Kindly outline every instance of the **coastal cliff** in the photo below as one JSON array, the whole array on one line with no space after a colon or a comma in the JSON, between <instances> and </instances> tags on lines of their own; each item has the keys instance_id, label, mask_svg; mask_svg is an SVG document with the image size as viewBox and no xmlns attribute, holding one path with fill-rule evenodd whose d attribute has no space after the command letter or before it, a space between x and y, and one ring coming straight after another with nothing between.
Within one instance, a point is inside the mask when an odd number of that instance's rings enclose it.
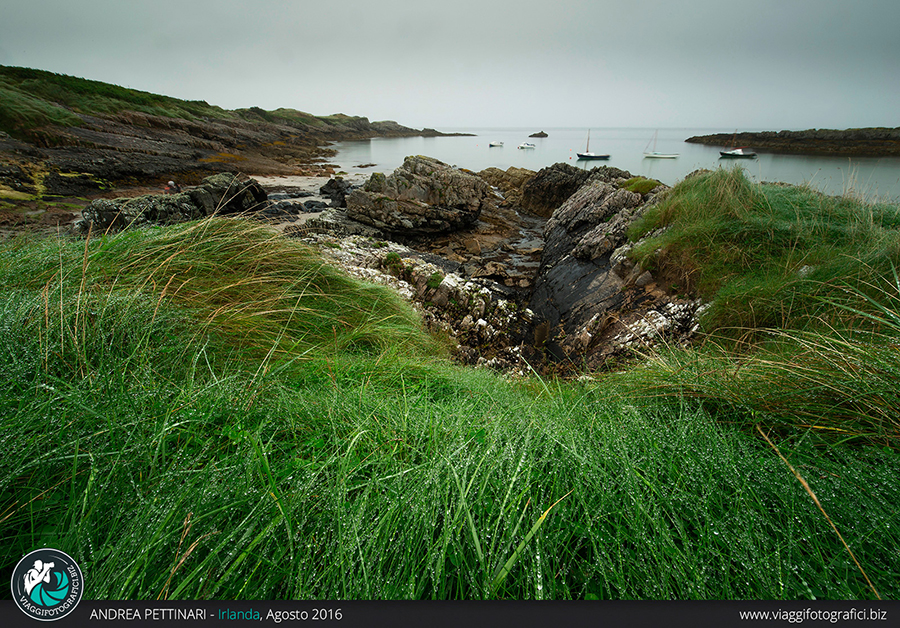
<instances>
[{"instance_id":1,"label":"coastal cliff","mask_svg":"<svg viewBox=\"0 0 900 628\"><path fill-rule=\"evenodd\" d=\"M866 157L900 156L900 127L896 128L858 128L842 130L814 129L799 131L788 131L744 132L731 134L725 133L690 137L684 142L724 147L741 146L750 146L757 150L774 153L787 154Z\"/></svg>"}]
</instances>

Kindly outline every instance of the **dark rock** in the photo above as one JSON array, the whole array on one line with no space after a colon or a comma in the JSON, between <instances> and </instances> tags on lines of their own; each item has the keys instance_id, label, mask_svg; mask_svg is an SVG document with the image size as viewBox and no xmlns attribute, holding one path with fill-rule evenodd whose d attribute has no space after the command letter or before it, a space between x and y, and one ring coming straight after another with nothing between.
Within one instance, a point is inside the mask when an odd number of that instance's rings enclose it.
<instances>
[{"instance_id":1,"label":"dark rock","mask_svg":"<svg viewBox=\"0 0 900 628\"><path fill-rule=\"evenodd\" d=\"M320 188L320 194L331 200L331 207L347 207L345 196L352 189L352 185L339 176L330 180Z\"/></svg>"},{"instance_id":2,"label":"dark rock","mask_svg":"<svg viewBox=\"0 0 900 628\"><path fill-rule=\"evenodd\" d=\"M568 164L558 163L542 169L524 185L522 192L522 208L538 216L548 217L559 207L579 188L586 182L590 175L589 171L580 169Z\"/></svg>"},{"instance_id":3,"label":"dark rock","mask_svg":"<svg viewBox=\"0 0 900 628\"><path fill-rule=\"evenodd\" d=\"M285 214L296 215L305 211L305 206L301 203L296 203L288 201L282 201L273 205L280 211Z\"/></svg>"},{"instance_id":4,"label":"dark rock","mask_svg":"<svg viewBox=\"0 0 900 628\"><path fill-rule=\"evenodd\" d=\"M531 138L544 138L549 137L547 133L543 131L539 131L528 136Z\"/></svg>"},{"instance_id":5,"label":"dark rock","mask_svg":"<svg viewBox=\"0 0 900 628\"><path fill-rule=\"evenodd\" d=\"M169 224L193 220L215 214L230 214L255 212L266 208L266 193L255 180L240 181L234 175L222 173L208 177L196 188L175 194L146 195L134 198L104 199L94 200L82 213L83 219L75 224L76 230L87 232L89 228L94 232L116 231L130 227L138 227L150 224Z\"/></svg>"},{"instance_id":6,"label":"dark rock","mask_svg":"<svg viewBox=\"0 0 900 628\"><path fill-rule=\"evenodd\" d=\"M12 190L26 194L36 194L36 188L30 175L17 165L0 163L0 184L4 185Z\"/></svg>"},{"instance_id":7,"label":"dark rock","mask_svg":"<svg viewBox=\"0 0 900 628\"><path fill-rule=\"evenodd\" d=\"M591 235L590 243L601 242L605 239L601 234L605 221L618 210L635 207L641 203L640 195L622 190L608 183L599 182L582 188L557 210L544 227L545 242L531 307L539 320L547 320L552 328L562 322L569 331L597 313L614 308L621 302L621 288L624 282L610 271L609 255L614 247L624 242L624 233L619 237L612 235L604 236L608 243L602 246L593 244L598 255L575 255L575 251L586 247L585 237Z\"/></svg>"},{"instance_id":8,"label":"dark rock","mask_svg":"<svg viewBox=\"0 0 900 628\"><path fill-rule=\"evenodd\" d=\"M584 170L565 163L557 163L541 170L523 186L522 195L522 208L538 216L548 217L589 179L597 181L611 181L630 178L631 174L620 169L606 166L597 167L590 170Z\"/></svg>"},{"instance_id":9,"label":"dark rock","mask_svg":"<svg viewBox=\"0 0 900 628\"><path fill-rule=\"evenodd\" d=\"M316 200L310 200L303 203L303 206L306 212L320 212L327 208L328 204L322 201Z\"/></svg>"},{"instance_id":10,"label":"dark rock","mask_svg":"<svg viewBox=\"0 0 900 628\"><path fill-rule=\"evenodd\" d=\"M110 184L91 175L82 173L72 173L62 174L55 172L50 172L45 176L43 181L44 189L46 195L62 196L83 196L96 193L107 188Z\"/></svg>"},{"instance_id":11,"label":"dark rock","mask_svg":"<svg viewBox=\"0 0 900 628\"><path fill-rule=\"evenodd\" d=\"M194 202L205 211L205 215L218 214L231 214L251 212L264 208L267 202L267 194L257 181L250 179L241 182L235 175L228 173L222 173L205 178L199 186L189 191Z\"/></svg>"},{"instance_id":12,"label":"dark rock","mask_svg":"<svg viewBox=\"0 0 900 628\"><path fill-rule=\"evenodd\" d=\"M472 225L484 209L495 207L499 199L486 182L473 174L452 167L435 159L422 156L406 157L403 164L388 177L375 172L361 190L355 189L347 197L347 214L349 218L397 235L412 237L450 232Z\"/></svg>"}]
</instances>

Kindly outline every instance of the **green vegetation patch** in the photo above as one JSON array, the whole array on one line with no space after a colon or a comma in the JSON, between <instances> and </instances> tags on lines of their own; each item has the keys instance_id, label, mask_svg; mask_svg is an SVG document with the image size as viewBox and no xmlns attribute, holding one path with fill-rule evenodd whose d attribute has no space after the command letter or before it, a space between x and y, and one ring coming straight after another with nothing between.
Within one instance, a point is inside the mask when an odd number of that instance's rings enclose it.
<instances>
[{"instance_id":1,"label":"green vegetation patch","mask_svg":"<svg viewBox=\"0 0 900 628\"><path fill-rule=\"evenodd\" d=\"M66 109L16 88L9 84L0 73L0 128L14 137L20 138L26 138L31 130L50 124L61 126L77 126L81 125L81 119Z\"/></svg>"},{"instance_id":2,"label":"green vegetation patch","mask_svg":"<svg viewBox=\"0 0 900 628\"><path fill-rule=\"evenodd\" d=\"M799 328L822 323L841 325L849 311L833 307L831 300L871 312L866 300L880 292L879 286L900 264L900 210L894 205L870 205L838 197L828 197L805 187L750 183L741 169L719 170L688 178L676 186L662 202L648 209L628 233L633 241L663 226L669 230L636 246L633 255L643 266L675 277L679 283L712 304L704 320L708 331L732 328L739 335L758 328Z\"/></svg>"},{"instance_id":3,"label":"green vegetation patch","mask_svg":"<svg viewBox=\"0 0 900 628\"><path fill-rule=\"evenodd\" d=\"M128 110L169 117L177 117L191 119L202 117L225 118L233 116L229 112L202 101L187 101L118 86L97 81L26 68L0 66L0 80L6 85L35 99L83 113L96 114L113 114Z\"/></svg>"},{"instance_id":4,"label":"green vegetation patch","mask_svg":"<svg viewBox=\"0 0 900 628\"><path fill-rule=\"evenodd\" d=\"M32 200L36 198L33 194L29 194L21 191L13 190L0 184L0 198L11 200Z\"/></svg>"},{"instance_id":5,"label":"green vegetation patch","mask_svg":"<svg viewBox=\"0 0 900 628\"><path fill-rule=\"evenodd\" d=\"M650 191L663 184L655 179L650 179L642 177L634 177L621 183L620 187L624 189L644 195L648 194Z\"/></svg>"},{"instance_id":6,"label":"green vegetation patch","mask_svg":"<svg viewBox=\"0 0 900 628\"><path fill-rule=\"evenodd\" d=\"M430 275L427 281L427 287L431 289L436 289L440 286L444 279L444 275L439 272L435 272Z\"/></svg>"}]
</instances>

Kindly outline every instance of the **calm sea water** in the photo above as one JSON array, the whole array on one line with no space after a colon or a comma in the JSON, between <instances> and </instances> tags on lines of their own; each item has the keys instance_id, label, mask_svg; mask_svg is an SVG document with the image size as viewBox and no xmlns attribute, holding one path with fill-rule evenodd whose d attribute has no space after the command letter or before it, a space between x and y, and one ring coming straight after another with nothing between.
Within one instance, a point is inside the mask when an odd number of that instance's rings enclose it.
<instances>
[{"instance_id":1,"label":"calm sea water","mask_svg":"<svg viewBox=\"0 0 900 628\"><path fill-rule=\"evenodd\" d=\"M579 161L576 153L585 151L588 128L465 128L453 129L441 128L445 132L474 133L475 137L397 138L377 138L369 140L337 143L333 146L339 153L332 161L348 172L388 172L399 166L407 155L426 155L454 165L476 171L489 167L505 169L514 166L537 170L557 162L563 162L587 169L600 165L610 165L673 185L696 169L740 165L754 181L778 181L795 184L811 183L813 187L827 194L855 193L870 201L900 202L900 158L847 158L760 154L756 160L720 160L719 147L684 143L686 138L696 135L733 132L733 129L667 129L595 128L590 130L590 150L595 153L612 155L608 161ZM644 150L679 154L678 159L644 159ZM518 144L528 141L536 145L534 150L517 149ZM528 138L530 134L540 130L547 132L548 138ZM493 141L504 141L504 147L492 148L487 145ZM657 137L655 149L652 144L655 133ZM374 167L360 167L374 162Z\"/></svg>"}]
</instances>

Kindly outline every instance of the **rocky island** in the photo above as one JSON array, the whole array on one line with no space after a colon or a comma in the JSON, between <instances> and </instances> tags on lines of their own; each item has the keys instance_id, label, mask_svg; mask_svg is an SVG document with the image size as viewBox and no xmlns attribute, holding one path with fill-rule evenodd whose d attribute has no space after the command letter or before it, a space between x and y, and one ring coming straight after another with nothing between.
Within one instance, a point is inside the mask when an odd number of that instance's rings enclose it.
<instances>
[{"instance_id":1,"label":"rocky island","mask_svg":"<svg viewBox=\"0 0 900 628\"><path fill-rule=\"evenodd\" d=\"M724 147L741 146L751 146L760 151L785 154L861 157L893 157L900 156L900 128L858 128L842 130L816 129L797 131L780 131L725 133L690 137L684 142Z\"/></svg>"}]
</instances>

